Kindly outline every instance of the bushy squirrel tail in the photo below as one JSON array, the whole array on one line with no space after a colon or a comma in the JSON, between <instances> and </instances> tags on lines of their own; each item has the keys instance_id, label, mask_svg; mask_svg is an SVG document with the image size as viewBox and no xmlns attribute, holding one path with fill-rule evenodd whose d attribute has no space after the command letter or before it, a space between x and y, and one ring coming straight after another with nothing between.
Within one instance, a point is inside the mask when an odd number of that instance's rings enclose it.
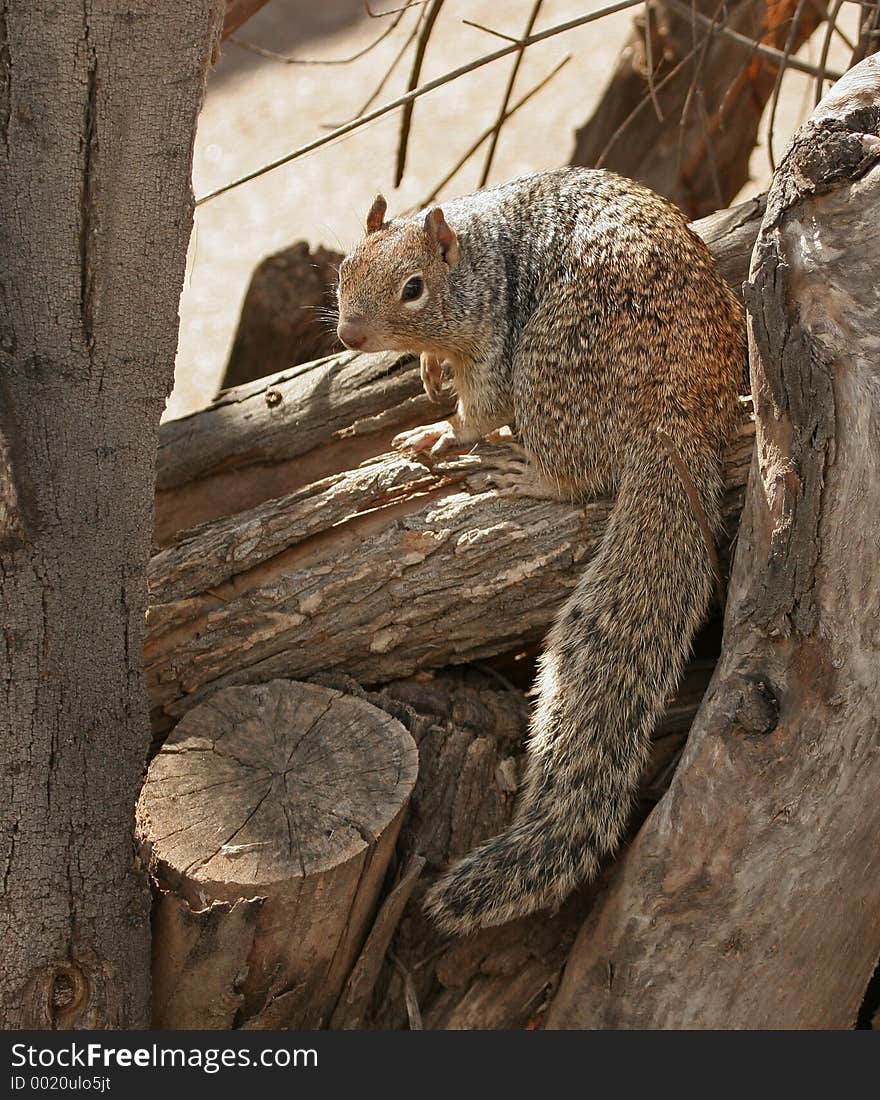
<instances>
[{"instance_id":1,"label":"bushy squirrel tail","mask_svg":"<svg viewBox=\"0 0 880 1100\"><path fill-rule=\"evenodd\" d=\"M539 675L539 699L531 724L525 782L515 819L506 831L483 843L444 874L427 894L426 909L441 929L454 934L503 923L540 908L558 906L576 886L594 875L602 858L613 852L621 839L649 749L651 733L681 675L695 633L707 610L715 582L707 543L677 471L662 450L655 458L634 465L624 478L601 545L550 632ZM710 526L717 530L722 483L717 457L697 454L684 456Z\"/></svg>"}]
</instances>

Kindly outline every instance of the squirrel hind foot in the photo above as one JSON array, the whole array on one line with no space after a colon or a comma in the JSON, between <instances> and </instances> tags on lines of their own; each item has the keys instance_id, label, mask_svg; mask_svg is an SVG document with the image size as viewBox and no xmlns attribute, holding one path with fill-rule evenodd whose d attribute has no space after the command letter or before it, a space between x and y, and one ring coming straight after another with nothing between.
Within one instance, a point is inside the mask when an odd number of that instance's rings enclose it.
<instances>
[{"instance_id":1,"label":"squirrel hind foot","mask_svg":"<svg viewBox=\"0 0 880 1100\"><path fill-rule=\"evenodd\" d=\"M486 483L499 497L516 499L559 500L561 494L543 478L540 473L529 461L523 448L517 443L511 443L508 437L492 441L507 444L506 453L491 456L492 467L487 471Z\"/></svg>"}]
</instances>

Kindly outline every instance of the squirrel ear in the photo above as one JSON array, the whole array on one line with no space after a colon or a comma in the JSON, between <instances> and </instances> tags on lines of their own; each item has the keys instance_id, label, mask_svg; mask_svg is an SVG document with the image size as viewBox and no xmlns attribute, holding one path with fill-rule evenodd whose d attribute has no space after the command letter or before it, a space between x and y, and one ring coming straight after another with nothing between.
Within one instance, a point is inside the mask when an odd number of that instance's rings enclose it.
<instances>
[{"instance_id":1,"label":"squirrel ear","mask_svg":"<svg viewBox=\"0 0 880 1100\"><path fill-rule=\"evenodd\" d=\"M446 220L441 208L435 207L425 217L424 228L429 237L439 248L443 259L451 269L455 267L460 258L460 247L457 236Z\"/></svg>"},{"instance_id":2,"label":"squirrel ear","mask_svg":"<svg viewBox=\"0 0 880 1100\"><path fill-rule=\"evenodd\" d=\"M375 232L382 228L385 214L387 209L387 202L383 196L379 193L376 197L368 213L366 221L366 227L367 235Z\"/></svg>"}]
</instances>

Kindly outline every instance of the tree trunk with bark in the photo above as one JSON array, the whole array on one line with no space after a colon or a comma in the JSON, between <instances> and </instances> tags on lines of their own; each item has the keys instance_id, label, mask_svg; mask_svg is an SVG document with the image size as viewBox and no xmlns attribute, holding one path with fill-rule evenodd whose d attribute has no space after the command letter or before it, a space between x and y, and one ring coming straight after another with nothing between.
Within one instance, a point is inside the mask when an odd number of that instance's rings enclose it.
<instances>
[{"instance_id":1,"label":"tree trunk with bark","mask_svg":"<svg viewBox=\"0 0 880 1100\"><path fill-rule=\"evenodd\" d=\"M880 59L871 56L837 84L794 138L773 181L746 292L758 446L738 540L721 660L669 792L643 827L581 931L546 1022L550 1028L849 1028L853 1025L880 951L880 800L878 796L880 665L880 581L876 567L880 530L880 374L878 369L880 254Z\"/></svg>"},{"instance_id":2,"label":"tree trunk with bark","mask_svg":"<svg viewBox=\"0 0 880 1100\"><path fill-rule=\"evenodd\" d=\"M190 176L196 118L224 4L215 0L154 4L89 0L80 6L39 3L6 5L0 23L0 169L4 184L0 229L0 682L3 771L0 775L0 933L4 959L0 981L0 1026L7 1028L140 1027L148 1022L149 894L132 850L133 811L149 737L141 675L146 563L149 555L155 450L160 415L172 381L179 303L192 215Z\"/></svg>"}]
</instances>

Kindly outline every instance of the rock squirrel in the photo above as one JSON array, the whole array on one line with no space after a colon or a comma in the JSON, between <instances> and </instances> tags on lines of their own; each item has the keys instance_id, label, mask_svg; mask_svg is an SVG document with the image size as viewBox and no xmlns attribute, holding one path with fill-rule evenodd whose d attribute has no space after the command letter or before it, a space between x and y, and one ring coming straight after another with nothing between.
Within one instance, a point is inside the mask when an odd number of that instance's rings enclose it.
<instances>
[{"instance_id":1,"label":"rock squirrel","mask_svg":"<svg viewBox=\"0 0 880 1100\"><path fill-rule=\"evenodd\" d=\"M429 892L425 905L443 930L463 933L561 903L575 886L595 874L601 859L614 851L623 833L654 726L677 682L714 590L710 550L680 473L686 467L712 531L719 529L723 447L735 426L745 351L743 308L679 209L645 187L605 171L571 168L529 175L406 218L385 222L386 201L379 195L368 214L365 239L341 263L338 336L351 349L420 352L426 389L437 388L441 362L449 365L458 399L457 413L448 422L398 436L398 445L438 453L512 424L543 480L570 500L615 492L617 498L601 544L549 633L540 667L524 784L514 822L448 870Z\"/></svg>"}]
</instances>

